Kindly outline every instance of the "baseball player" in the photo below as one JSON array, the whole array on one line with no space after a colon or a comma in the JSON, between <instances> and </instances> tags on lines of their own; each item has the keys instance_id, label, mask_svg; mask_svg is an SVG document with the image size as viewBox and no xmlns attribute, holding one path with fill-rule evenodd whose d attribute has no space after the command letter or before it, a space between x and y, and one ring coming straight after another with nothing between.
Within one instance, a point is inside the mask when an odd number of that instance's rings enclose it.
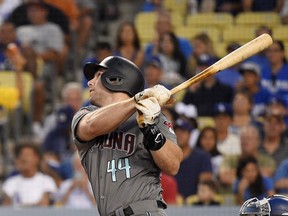
<instances>
[{"instance_id":1,"label":"baseball player","mask_svg":"<svg viewBox=\"0 0 288 216\"><path fill-rule=\"evenodd\" d=\"M137 66L125 58L113 56L108 56L100 64L88 63L84 65L84 74L88 81L91 105L80 109L75 115L72 122L73 138L80 155L82 163L90 180L100 215L116 216L139 215L166 215L164 210L167 206L162 197L162 190L160 182L160 170L171 175L175 175L179 168L182 157L182 152L178 146L175 134L169 121L161 112L160 106L166 104L171 95L170 91L160 85L144 90L144 79L142 73Z\"/></svg>"}]
</instances>

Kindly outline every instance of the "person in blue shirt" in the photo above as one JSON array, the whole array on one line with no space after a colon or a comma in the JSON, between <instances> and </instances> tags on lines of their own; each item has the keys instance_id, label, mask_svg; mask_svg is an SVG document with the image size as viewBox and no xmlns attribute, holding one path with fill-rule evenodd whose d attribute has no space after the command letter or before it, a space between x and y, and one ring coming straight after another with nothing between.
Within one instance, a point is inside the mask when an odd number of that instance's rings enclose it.
<instances>
[{"instance_id":1,"label":"person in blue shirt","mask_svg":"<svg viewBox=\"0 0 288 216\"><path fill-rule=\"evenodd\" d=\"M178 143L183 152L184 158L180 165L180 168L177 175L175 176L178 186L178 190L181 196L185 199L189 196L197 194L197 187L200 181L212 180L212 165L209 153L197 147L193 148L189 145L189 141L191 134L191 132L195 129L191 120L186 117L182 116L176 120L175 125L175 132L178 138Z\"/></svg>"},{"instance_id":2,"label":"person in blue shirt","mask_svg":"<svg viewBox=\"0 0 288 216\"><path fill-rule=\"evenodd\" d=\"M237 204L241 204L246 200L253 197L258 197L256 198L261 199L265 197L270 196L274 194L274 187L272 179L267 177L262 176L259 167L257 159L253 157L244 157L239 160L237 168L236 173L237 178L233 184L233 193L236 194Z\"/></svg>"},{"instance_id":3,"label":"person in blue shirt","mask_svg":"<svg viewBox=\"0 0 288 216\"><path fill-rule=\"evenodd\" d=\"M271 93L260 85L260 77L261 75L260 68L256 63L250 62L245 62L240 65L239 71L242 76L243 76L243 81L238 84L238 86L239 90L243 90L248 92L251 95L253 104L252 111L252 116L257 117L264 114L265 112L266 106L272 96Z\"/></svg>"},{"instance_id":4,"label":"person in blue shirt","mask_svg":"<svg viewBox=\"0 0 288 216\"><path fill-rule=\"evenodd\" d=\"M267 49L267 56L269 60L269 64L270 63L268 67L263 68L261 76L261 83L263 87L269 90L271 94L276 95L276 94L283 95L287 95L288 93L288 66L287 61L285 57L285 48L283 42L278 40L275 40L271 46Z\"/></svg>"}]
</instances>

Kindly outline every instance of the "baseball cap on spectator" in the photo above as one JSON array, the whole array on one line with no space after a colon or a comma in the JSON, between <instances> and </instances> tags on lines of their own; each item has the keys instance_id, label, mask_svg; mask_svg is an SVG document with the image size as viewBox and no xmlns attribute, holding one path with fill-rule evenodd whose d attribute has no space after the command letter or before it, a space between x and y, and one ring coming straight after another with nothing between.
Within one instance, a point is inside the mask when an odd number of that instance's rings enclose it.
<instances>
[{"instance_id":1,"label":"baseball cap on spectator","mask_svg":"<svg viewBox=\"0 0 288 216\"><path fill-rule=\"evenodd\" d=\"M209 66L215 63L216 62L216 58L208 54L204 54L200 55L197 59L197 65L202 66Z\"/></svg>"},{"instance_id":2,"label":"baseball cap on spectator","mask_svg":"<svg viewBox=\"0 0 288 216\"><path fill-rule=\"evenodd\" d=\"M233 116L232 115L232 108L230 104L226 103L216 103L214 106L214 116L223 115Z\"/></svg>"},{"instance_id":3,"label":"baseball cap on spectator","mask_svg":"<svg viewBox=\"0 0 288 216\"><path fill-rule=\"evenodd\" d=\"M157 68L162 68L162 64L160 58L156 56L151 57L148 61L147 60L146 66L153 66Z\"/></svg>"},{"instance_id":4,"label":"baseball cap on spectator","mask_svg":"<svg viewBox=\"0 0 288 216\"><path fill-rule=\"evenodd\" d=\"M175 129L180 129L184 130L191 131L194 129L195 129L192 124L192 123L188 121L190 120L183 118L178 118L175 122L174 130Z\"/></svg>"},{"instance_id":5,"label":"baseball cap on spectator","mask_svg":"<svg viewBox=\"0 0 288 216\"><path fill-rule=\"evenodd\" d=\"M287 106L286 100L281 96L278 95L271 97L268 101L267 105L278 104L280 104L284 106L284 107L288 107Z\"/></svg>"},{"instance_id":6,"label":"baseball cap on spectator","mask_svg":"<svg viewBox=\"0 0 288 216\"><path fill-rule=\"evenodd\" d=\"M241 63L239 70L239 71L242 75L246 72L251 72L259 76L260 76L260 68L256 63L250 62L246 62L242 64Z\"/></svg>"}]
</instances>

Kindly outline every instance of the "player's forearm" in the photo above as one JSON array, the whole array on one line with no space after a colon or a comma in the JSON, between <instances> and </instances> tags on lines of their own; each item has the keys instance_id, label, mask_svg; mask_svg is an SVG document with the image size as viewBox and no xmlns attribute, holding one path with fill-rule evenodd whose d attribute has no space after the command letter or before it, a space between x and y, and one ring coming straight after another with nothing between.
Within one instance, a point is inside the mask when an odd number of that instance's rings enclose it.
<instances>
[{"instance_id":1,"label":"player's forearm","mask_svg":"<svg viewBox=\"0 0 288 216\"><path fill-rule=\"evenodd\" d=\"M167 174L172 175L176 175L179 169L180 165L181 162L183 158L183 154L180 148L171 141L167 139L165 144L164 144L162 148L156 151L151 151L151 153L155 162L160 169Z\"/></svg>"},{"instance_id":2,"label":"player's forearm","mask_svg":"<svg viewBox=\"0 0 288 216\"><path fill-rule=\"evenodd\" d=\"M127 120L136 110L135 107L135 103L133 98L126 100L112 104L94 111L94 112L90 113L83 117L79 124L77 133L79 138L83 140L83 141L87 141L101 135L106 134L114 130L120 126L120 124Z\"/></svg>"}]
</instances>

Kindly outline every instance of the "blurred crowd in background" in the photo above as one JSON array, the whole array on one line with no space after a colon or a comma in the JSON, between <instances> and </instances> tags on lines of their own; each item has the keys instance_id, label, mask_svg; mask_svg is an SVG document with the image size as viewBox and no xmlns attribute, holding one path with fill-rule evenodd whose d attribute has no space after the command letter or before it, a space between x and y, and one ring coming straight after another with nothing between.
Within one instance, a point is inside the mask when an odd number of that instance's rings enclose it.
<instances>
[{"instance_id":1,"label":"blurred crowd in background","mask_svg":"<svg viewBox=\"0 0 288 216\"><path fill-rule=\"evenodd\" d=\"M270 47L242 62L201 81L175 95L175 104L164 106L162 111L170 119L185 157L176 176L162 175L163 196L167 203L173 205L240 205L247 199L253 197L262 198L276 193L288 194L288 119L287 115L288 97L288 65L287 61L288 37L288 0L145 0L140 1L96 0L0 0L0 142L1 146L0 167L1 184L0 203L4 206L64 206L70 208L89 208L97 206L89 182L71 139L70 125L74 114L81 107L90 103L87 82L82 74L82 67L87 62L100 62L106 57L112 55L122 56L132 61L141 68L145 77L147 88L160 83L170 89L209 67L222 57L232 52L250 40L264 33L271 35L274 41ZM131 19L125 17L124 2L129 8ZM248 20L240 24L239 18L243 15L249 15Z\"/></svg>"}]
</instances>

